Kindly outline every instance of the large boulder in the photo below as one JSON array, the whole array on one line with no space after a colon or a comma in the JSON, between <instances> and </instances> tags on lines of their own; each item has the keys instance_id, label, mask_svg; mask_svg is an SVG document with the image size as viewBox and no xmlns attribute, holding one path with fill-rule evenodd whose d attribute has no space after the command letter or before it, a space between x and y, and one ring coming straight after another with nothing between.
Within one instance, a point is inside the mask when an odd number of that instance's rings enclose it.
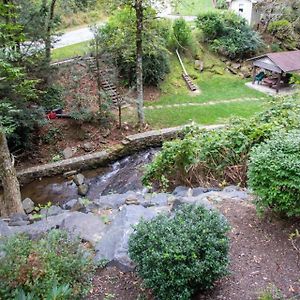
<instances>
[{"instance_id":1,"label":"large boulder","mask_svg":"<svg viewBox=\"0 0 300 300\"><path fill-rule=\"evenodd\" d=\"M22 213L15 213L11 215L10 218L8 225L11 226L21 226L29 224L29 218L26 214Z\"/></svg>"},{"instance_id":2,"label":"large boulder","mask_svg":"<svg viewBox=\"0 0 300 300\"><path fill-rule=\"evenodd\" d=\"M192 189L188 187L183 186L179 186L177 187L176 187L172 194L175 196L181 197L185 197L193 195L192 194Z\"/></svg>"},{"instance_id":3,"label":"large boulder","mask_svg":"<svg viewBox=\"0 0 300 300\"><path fill-rule=\"evenodd\" d=\"M23 200L22 203L23 208L26 213L29 214L32 212L33 212L33 211L35 207L34 202L29 198L27 198Z\"/></svg>"},{"instance_id":4,"label":"large boulder","mask_svg":"<svg viewBox=\"0 0 300 300\"><path fill-rule=\"evenodd\" d=\"M0 239L4 237L7 237L13 234L13 232L11 228L9 227L7 223L0 219Z\"/></svg>"},{"instance_id":5,"label":"large boulder","mask_svg":"<svg viewBox=\"0 0 300 300\"><path fill-rule=\"evenodd\" d=\"M53 229L58 229L61 227L62 223L67 217L71 216L76 213L67 212L54 216L45 218L39 221L29 225L25 225L16 227L12 227L13 234L14 233L23 233L28 234L30 238L35 239L36 239Z\"/></svg>"},{"instance_id":6,"label":"large boulder","mask_svg":"<svg viewBox=\"0 0 300 300\"><path fill-rule=\"evenodd\" d=\"M72 215L64 219L61 225L61 229L63 229L70 233L72 236L79 237L83 240L88 242L94 246L101 240L108 227L101 219L100 216L95 215L91 214L86 214L78 212L74 212Z\"/></svg>"},{"instance_id":7,"label":"large boulder","mask_svg":"<svg viewBox=\"0 0 300 300\"><path fill-rule=\"evenodd\" d=\"M93 201L96 204L102 209L114 209L118 208L123 205L127 203L128 204L132 203L136 204L142 201L142 196L138 195L133 192L130 191L124 194L112 194L110 195L100 196L100 198Z\"/></svg>"},{"instance_id":8,"label":"large boulder","mask_svg":"<svg viewBox=\"0 0 300 300\"><path fill-rule=\"evenodd\" d=\"M84 183L84 184L79 185L78 188L78 194L83 197L85 197L87 194L89 190L89 186L88 185Z\"/></svg>"},{"instance_id":9,"label":"large boulder","mask_svg":"<svg viewBox=\"0 0 300 300\"><path fill-rule=\"evenodd\" d=\"M47 217L54 216L64 213L64 210L58 206L54 206L56 205L49 207L50 208L45 208L41 209L40 214Z\"/></svg>"},{"instance_id":10,"label":"large boulder","mask_svg":"<svg viewBox=\"0 0 300 300\"><path fill-rule=\"evenodd\" d=\"M125 272L132 271L135 267L134 263L130 259L128 255L128 244L129 238L133 230L133 226L139 223L142 218L147 220L151 219L157 215L156 211L146 208L140 205L131 205L127 206L124 206L119 214L115 218L108 230L100 242L95 247L96 252L95 261L108 260L110 265L116 266Z\"/></svg>"},{"instance_id":11,"label":"large boulder","mask_svg":"<svg viewBox=\"0 0 300 300\"><path fill-rule=\"evenodd\" d=\"M83 183L84 185L85 179L85 178L83 174L76 174L73 179L74 183L78 186L82 185Z\"/></svg>"}]
</instances>

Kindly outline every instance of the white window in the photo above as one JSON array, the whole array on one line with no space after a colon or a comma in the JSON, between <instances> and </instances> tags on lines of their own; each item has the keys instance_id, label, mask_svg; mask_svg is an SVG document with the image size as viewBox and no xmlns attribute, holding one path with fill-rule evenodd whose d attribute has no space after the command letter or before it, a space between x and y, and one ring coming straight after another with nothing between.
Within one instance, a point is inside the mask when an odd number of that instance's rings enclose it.
<instances>
[{"instance_id":1,"label":"white window","mask_svg":"<svg viewBox=\"0 0 300 300\"><path fill-rule=\"evenodd\" d=\"M240 4L239 5L239 12L242 13L244 12L244 4L242 3Z\"/></svg>"}]
</instances>

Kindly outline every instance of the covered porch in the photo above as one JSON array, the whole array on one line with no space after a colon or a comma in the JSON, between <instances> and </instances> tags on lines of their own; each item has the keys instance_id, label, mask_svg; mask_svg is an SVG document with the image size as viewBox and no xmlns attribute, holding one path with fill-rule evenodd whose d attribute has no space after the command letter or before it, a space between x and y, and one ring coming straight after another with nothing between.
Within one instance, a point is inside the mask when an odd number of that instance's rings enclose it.
<instances>
[{"instance_id":1,"label":"covered porch","mask_svg":"<svg viewBox=\"0 0 300 300\"><path fill-rule=\"evenodd\" d=\"M277 94L281 90L290 91L290 80L292 76L292 73L300 72L300 49L295 51L280 52L272 53L268 53L264 55L250 59L249 61L251 61L253 66L253 76L252 85L256 84L275 90Z\"/></svg>"}]
</instances>

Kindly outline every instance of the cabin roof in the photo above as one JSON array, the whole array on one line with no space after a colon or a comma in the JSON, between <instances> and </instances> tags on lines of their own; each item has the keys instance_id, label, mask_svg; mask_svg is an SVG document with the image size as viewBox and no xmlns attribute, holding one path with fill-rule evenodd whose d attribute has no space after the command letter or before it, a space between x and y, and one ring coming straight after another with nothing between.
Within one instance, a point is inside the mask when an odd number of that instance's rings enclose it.
<instances>
[{"instance_id":1,"label":"cabin roof","mask_svg":"<svg viewBox=\"0 0 300 300\"><path fill-rule=\"evenodd\" d=\"M269 70L276 72L285 72L283 73L300 71L300 50L297 50L293 51L289 51L281 52L269 53L250 59L251 62L252 60L254 65Z\"/></svg>"}]
</instances>

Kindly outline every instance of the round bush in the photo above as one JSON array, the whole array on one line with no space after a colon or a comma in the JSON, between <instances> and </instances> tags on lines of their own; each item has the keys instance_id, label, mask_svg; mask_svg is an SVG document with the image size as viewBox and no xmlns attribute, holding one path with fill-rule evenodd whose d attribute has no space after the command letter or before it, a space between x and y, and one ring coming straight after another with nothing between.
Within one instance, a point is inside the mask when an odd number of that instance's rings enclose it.
<instances>
[{"instance_id":1,"label":"round bush","mask_svg":"<svg viewBox=\"0 0 300 300\"><path fill-rule=\"evenodd\" d=\"M270 208L276 212L282 213L288 216L300 216L300 131L295 131L288 133L279 133L268 141L252 149L250 156L248 175L248 182L249 186L258 197L257 206L261 212L267 208Z\"/></svg>"},{"instance_id":2,"label":"round bush","mask_svg":"<svg viewBox=\"0 0 300 300\"><path fill-rule=\"evenodd\" d=\"M227 274L228 258L228 238L225 236L229 228L225 219L215 212L207 210L200 206L196 207L191 205L183 206L172 218L165 215L161 215L150 221L141 221L136 227L134 232L131 236L129 242L129 252L132 259L137 265L137 269L139 274L144 280L146 286L152 289L156 296L161 300L178 299L182 300L189 299L196 290L211 288L216 280Z\"/></svg>"}]
</instances>

